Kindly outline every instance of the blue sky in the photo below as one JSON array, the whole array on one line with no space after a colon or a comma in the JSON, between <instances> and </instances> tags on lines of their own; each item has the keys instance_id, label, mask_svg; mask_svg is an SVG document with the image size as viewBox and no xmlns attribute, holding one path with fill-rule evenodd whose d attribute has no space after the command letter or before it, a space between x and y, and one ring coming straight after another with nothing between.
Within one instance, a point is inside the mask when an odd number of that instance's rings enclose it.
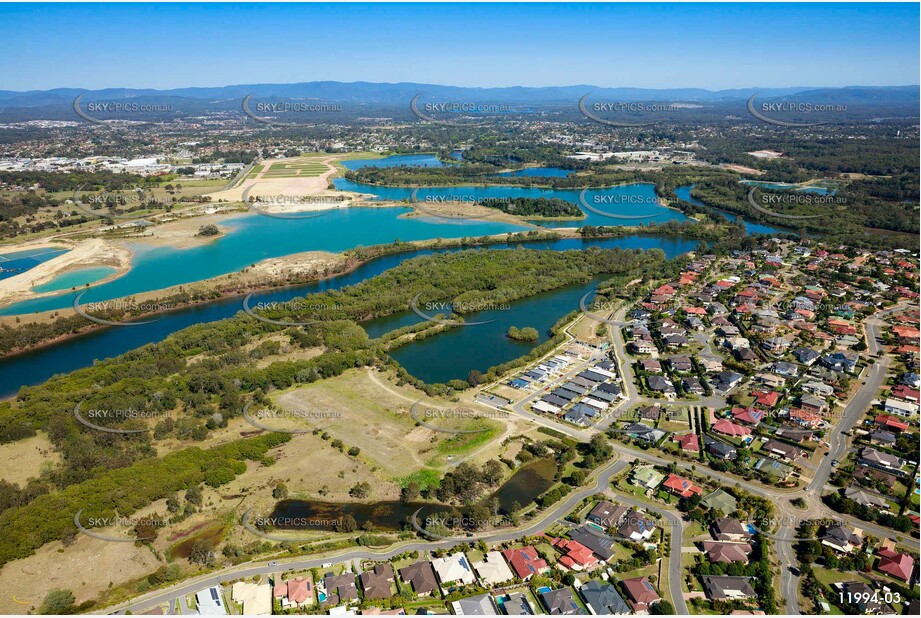
<instances>
[{"instance_id":1,"label":"blue sky","mask_svg":"<svg viewBox=\"0 0 921 618\"><path fill-rule=\"evenodd\" d=\"M919 4L636 4L632 5L498 4L213 4L0 4L0 39L5 44L0 60L0 89L140 87L161 88L257 83L285 83L316 80L435 83L468 86L533 86L587 84L606 86L709 88L918 84L919 66Z\"/></svg>"}]
</instances>

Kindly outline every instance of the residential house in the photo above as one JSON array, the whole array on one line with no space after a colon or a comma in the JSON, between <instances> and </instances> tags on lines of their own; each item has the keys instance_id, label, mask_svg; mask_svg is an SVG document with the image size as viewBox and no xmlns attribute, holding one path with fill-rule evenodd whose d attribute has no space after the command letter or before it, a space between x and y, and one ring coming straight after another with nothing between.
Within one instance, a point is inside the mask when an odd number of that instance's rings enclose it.
<instances>
[{"instance_id":1,"label":"residential house","mask_svg":"<svg viewBox=\"0 0 921 618\"><path fill-rule=\"evenodd\" d=\"M879 571L906 582L910 581L914 568L914 559L909 555L905 553L901 553L888 548L882 548L876 553L880 558L876 568Z\"/></svg>"},{"instance_id":2,"label":"residential house","mask_svg":"<svg viewBox=\"0 0 921 618\"><path fill-rule=\"evenodd\" d=\"M714 539L719 541L740 542L748 542L752 536L749 528L738 519L734 518L723 517L715 519L710 528L710 532Z\"/></svg>"},{"instance_id":3,"label":"residential house","mask_svg":"<svg viewBox=\"0 0 921 618\"><path fill-rule=\"evenodd\" d=\"M544 559L540 557L536 549L531 546L504 550L502 554L511 566L517 577L525 581L529 580L532 576L542 574L548 571L549 567Z\"/></svg>"},{"instance_id":4,"label":"residential house","mask_svg":"<svg viewBox=\"0 0 921 618\"><path fill-rule=\"evenodd\" d=\"M465 585L473 584L475 581L475 576L466 556L463 552L459 552L440 558L433 558L432 565L438 577L439 581L443 586L448 584L459 583Z\"/></svg>"},{"instance_id":5,"label":"residential house","mask_svg":"<svg viewBox=\"0 0 921 618\"><path fill-rule=\"evenodd\" d=\"M623 615L630 614L630 607L612 584L599 582L595 580L591 580L582 586L578 591L592 615Z\"/></svg>"},{"instance_id":6,"label":"residential house","mask_svg":"<svg viewBox=\"0 0 921 618\"><path fill-rule=\"evenodd\" d=\"M638 466L633 470L631 482L635 485L642 487L648 490L654 490L660 486L665 479L665 475L657 470L651 465Z\"/></svg>"},{"instance_id":7,"label":"residential house","mask_svg":"<svg viewBox=\"0 0 921 618\"><path fill-rule=\"evenodd\" d=\"M499 615L498 608L495 602L490 594L481 594L475 596L459 599L451 604L454 615L481 615L494 616Z\"/></svg>"},{"instance_id":8,"label":"residential house","mask_svg":"<svg viewBox=\"0 0 921 618\"><path fill-rule=\"evenodd\" d=\"M863 545L863 539L856 530L849 527L843 524L834 524L826 528L826 532L821 540L821 544L827 546L840 553L849 554Z\"/></svg>"},{"instance_id":9,"label":"residential house","mask_svg":"<svg viewBox=\"0 0 921 618\"><path fill-rule=\"evenodd\" d=\"M360 599L354 574L350 572L346 572L340 575L328 574L324 577L324 584L327 596L324 605L329 606L334 606Z\"/></svg>"},{"instance_id":10,"label":"residential house","mask_svg":"<svg viewBox=\"0 0 921 618\"><path fill-rule=\"evenodd\" d=\"M709 509L721 511L722 513L727 515L734 512L737 508L737 500L730 494L722 489L718 489L713 492L705 496L701 500L701 504Z\"/></svg>"},{"instance_id":11,"label":"residential house","mask_svg":"<svg viewBox=\"0 0 921 618\"><path fill-rule=\"evenodd\" d=\"M647 612L651 606L660 601L660 597L651 583L646 577L638 577L624 580L621 583L625 591L631 607L635 613Z\"/></svg>"},{"instance_id":12,"label":"residential house","mask_svg":"<svg viewBox=\"0 0 921 618\"><path fill-rule=\"evenodd\" d=\"M750 583L750 577L722 576L702 576L701 581L706 597L711 600L720 601L731 601L752 598L756 594Z\"/></svg>"},{"instance_id":13,"label":"residential house","mask_svg":"<svg viewBox=\"0 0 921 618\"><path fill-rule=\"evenodd\" d=\"M695 485L690 481L674 474L669 474L663 485L669 492L680 497L688 498L695 494L699 496L702 492L701 488Z\"/></svg>"},{"instance_id":14,"label":"residential house","mask_svg":"<svg viewBox=\"0 0 921 618\"><path fill-rule=\"evenodd\" d=\"M483 561L473 563L473 567L481 582L488 587L495 587L501 584L512 580L514 576L511 570L499 551L490 551L485 554Z\"/></svg>"},{"instance_id":15,"label":"residential house","mask_svg":"<svg viewBox=\"0 0 921 618\"><path fill-rule=\"evenodd\" d=\"M562 589L545 591L541 595L541 599L549 615L585 615L585 610L580 607L575 598L572 589L567 587Z\"/></svg>"},{"instance_id":16,"label":"residential house","mask_svg":"<svg viewBox=\"0 0 921 618\"><path fill-rule=\"evenodd\" d=\"M386 599L392 597L394 593L393 586L395 580L393 568L389 563L381 563L376 565L372 570L363 572L359 577L363 592L364 598L373 600Z\"/></svg>"},{"instance_id":17,"label":"residential house","mask_svg":"<svg viewBox=\"0 0 921 618\"><path fill-rule=\"evenodd\" d=\"M435 571L431 562L425 561L421 561L400 569L399 572L401 579L412 586L413 592L418 596L427 596L438 590L439 587Z\"/></svg>"}]
</instances>

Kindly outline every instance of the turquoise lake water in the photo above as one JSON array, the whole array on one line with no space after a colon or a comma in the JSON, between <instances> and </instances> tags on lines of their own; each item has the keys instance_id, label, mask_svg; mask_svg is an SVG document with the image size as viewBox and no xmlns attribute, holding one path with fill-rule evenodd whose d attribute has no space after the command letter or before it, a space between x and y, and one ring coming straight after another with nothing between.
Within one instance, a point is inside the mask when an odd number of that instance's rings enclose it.
<instances>
[{"instance_id":1,"label":"turquoise lake water","mask_svg":"<svg viewBox=\"0 0 921 618\"><path fill-rule=\"evenodd\" d=\"M407 155L393 155L386 157L375 159L354 159L342 161L342 165L347 169L351 170L355 170L367 167L379 167L383 168L400 166L402 165L420 167L440 167L445 164L434 154L409 154Z\"/></svg>"},{"instance_id":2,"label":"turquoise lake water","mask_svg":"<svg viewBox=\"0 0 921 618\"><path fill-rule=\"evenodd\" d=\"M550 167L533 167L507 172L501 172L496 176L507 177L568 177L572 172L572 170Z\"/></svg>"},{"instance_id":3,"label":"turquoise lake water","mask_svg":"<svg viewBox=\"0 0 921 618\"><path fill-rule=\"evenodd\" d=\"M15 276L53 258L68 252L67 249L40 248L13 252L0 253L0 280Z\"/></svg>"},{"instance_id":4,"label":"turquoise lake water","mask_svg":"<svg viewBox=\"0 0 921 618\"><path fill-rule=\"evenodd\" d=\"M775 235L788 233L791 231L780 227L766 225L758 223L753 223L749 221L737 214L717 208L709 206L691 196L694 185L686 185L675 189L674 194L681 200L719 213L731 221L741 217L747 233L751 235L761 234L770 235Z\"/></svg>"},{"instance_id":5,"label":"turquoise lake water","mask_svg":"<svg viewBox=\"0 0 921 618\"><path fill-rule=\"evenodd\" d=\"M64 290L74 287L81 287L100 280L116 272L116 269L111 267L91 267L74 270L64 273L44 284L34 287L33 291L37 293L41 293Z\"/></svg>"}]
</instances>

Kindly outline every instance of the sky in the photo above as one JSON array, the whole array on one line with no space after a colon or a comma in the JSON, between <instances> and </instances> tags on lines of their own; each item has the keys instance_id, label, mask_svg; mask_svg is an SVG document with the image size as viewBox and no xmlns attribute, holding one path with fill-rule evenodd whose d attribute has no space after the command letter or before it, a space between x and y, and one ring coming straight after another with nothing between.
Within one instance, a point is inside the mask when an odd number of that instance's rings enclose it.
<instances>
[{"instance_id":1,"label":"sky","mask_svg":"<svg viewBox=\"0 0 921 618\"><path fill-rule=\"evenodd\" d=\"M0 58L0 90L41 90L62 87L95 89L111 87L157 88L316 81L416 82L465 86L540 86L581 84L657 88L697 87L713 90L742 87L914 85L919 83L919 7L918 3L802 4L285 4L86 4L0 4L0 38L5 46Z\"/></svg>"}]
</instances>

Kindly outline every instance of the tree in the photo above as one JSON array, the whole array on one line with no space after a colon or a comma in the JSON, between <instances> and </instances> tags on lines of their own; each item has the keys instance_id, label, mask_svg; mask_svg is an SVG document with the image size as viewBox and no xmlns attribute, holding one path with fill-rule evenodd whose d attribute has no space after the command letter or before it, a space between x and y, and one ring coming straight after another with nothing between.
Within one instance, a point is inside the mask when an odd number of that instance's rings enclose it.
<instances>
[{"instance_id":1,"label":"tree","mask_svg":"<svg viewBox=\"0 0 921 618\"><path fill-rule=\"evenodd\" d=\"M278 500L282 500L288 497L288 489L285 483L278 483L273 490L272 495L274 499Z\"/></svg>"},{"instance_id":2,"label":"tree","mask_svg":"<svg viewBox=\"0 0 921 618\"><path fill-rule=\"evenodd\" d=\"M193 544L188 558L190 562L206 566L211 564L214 559L214 547L212 543L205 539L199 539Z\"/></svg>"},{"instance_id":3,"label":"tree","mask_svg":"<svg viewBox=\"0 0 921 618\"><path fill-rule=\"evenodd\" d=\"M661 600L656 603L650 606L650 614L655 615L674 615L675 611L671 603L665 600Z\"/></svg>"},{"instance_id":4,"label":"tree","mask_svg":"<svg viewBox=\"0 0 921 618\"><path fill-rule=\"evenodd\" d=\"M483 374L479 371L474 369L469 372L467 380L468 384L472 387L478 386L478 385L483 383L484 379Z\"/></svg>"},{"instance_id":5,"label":"tree","mask_svg":"<svg viewBox=\"0 0 921 618\"><path fill-rule=\"evenodd\" d=\"M69 614L73 613L75 600L74 594L70 590L62 589L56 589L51 591L46 595L42 604L39 610L39 614Z\"/></svg>"},{"instance_id":6,"label":"tree","mask_svg":"<svg viewBox=\"0 0 921 618\"><path fill-rule=\"evenodd\" d=\"M407 486L401 489L401 501L405 503L411 502L419 497L420 493L420 488L418 483L412 480Z\"/></svg>"}]
</instances>

